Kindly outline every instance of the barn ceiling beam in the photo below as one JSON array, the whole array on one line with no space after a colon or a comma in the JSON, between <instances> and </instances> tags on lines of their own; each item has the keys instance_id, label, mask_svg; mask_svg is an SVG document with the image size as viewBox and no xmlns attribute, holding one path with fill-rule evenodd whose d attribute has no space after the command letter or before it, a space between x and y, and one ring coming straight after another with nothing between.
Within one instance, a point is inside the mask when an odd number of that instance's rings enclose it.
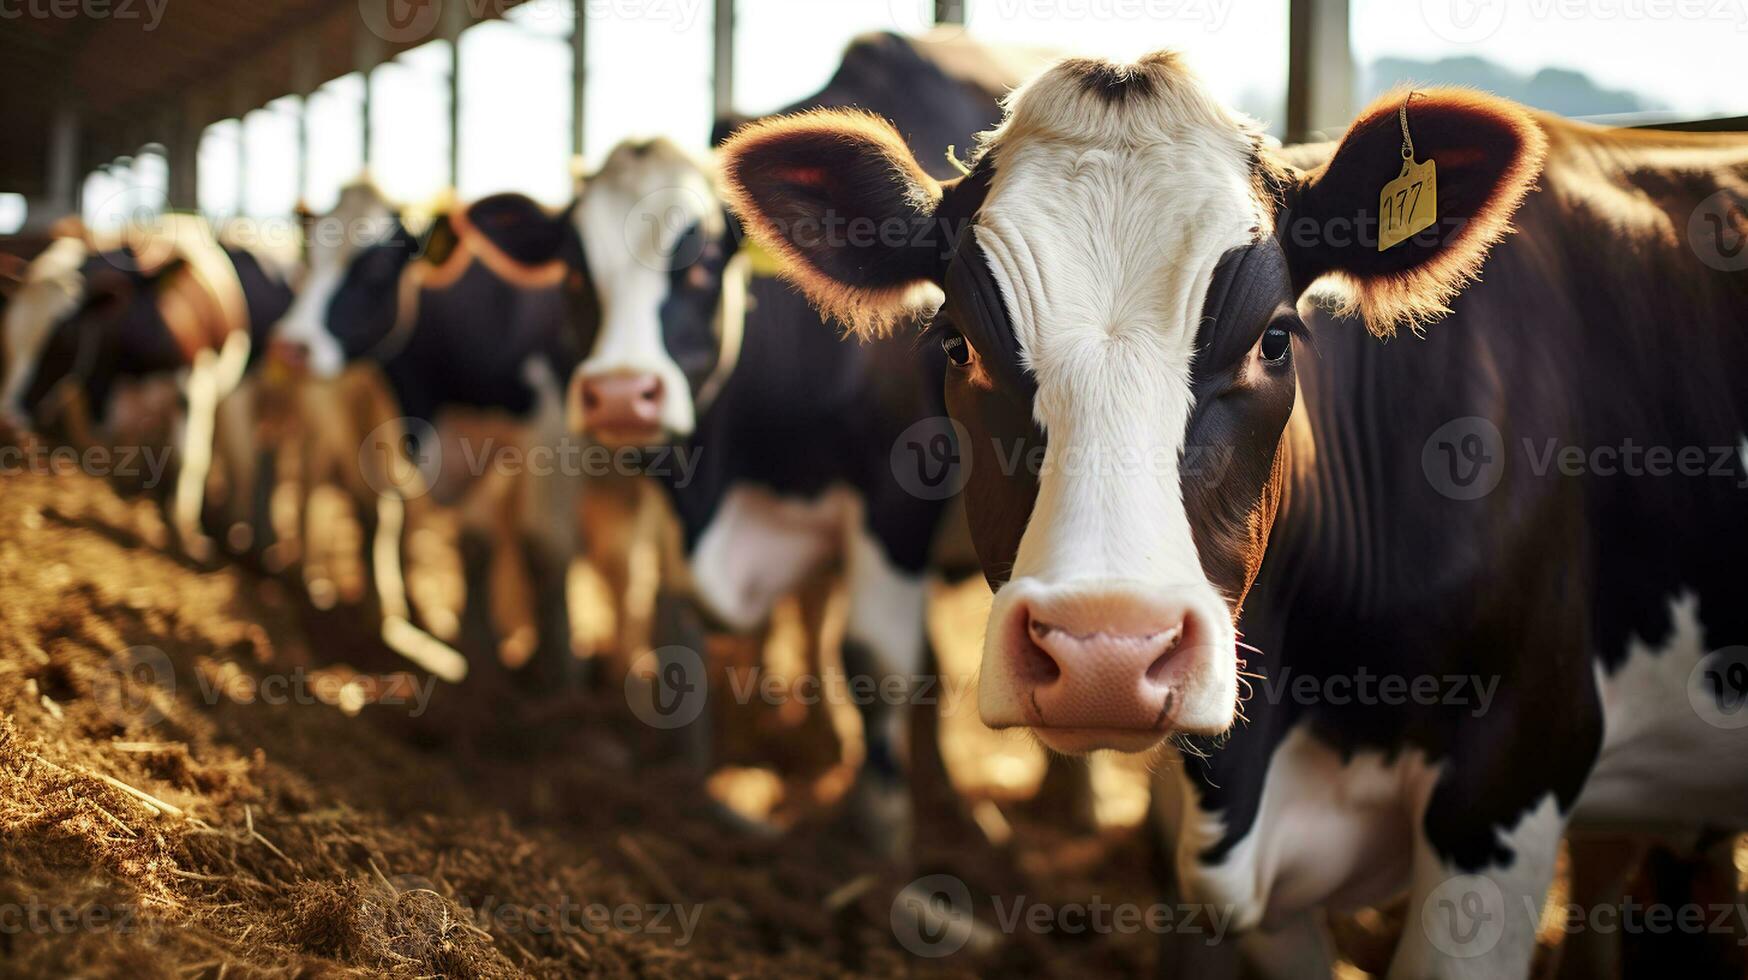
<instances>
[{"instance_id":1,"label":"barn ceiling beam","mask_svg":"<svg viewBox=\"0 0 1748 980\"><path fill-rule=\"evenodd\" d=\"M1351 47L1350 0L1289 0L1289 53L1287 99L1287 142L1294 143L1317 139L1341 131L1355 110L1355 74Z\"/></svg>"}]
</instances>

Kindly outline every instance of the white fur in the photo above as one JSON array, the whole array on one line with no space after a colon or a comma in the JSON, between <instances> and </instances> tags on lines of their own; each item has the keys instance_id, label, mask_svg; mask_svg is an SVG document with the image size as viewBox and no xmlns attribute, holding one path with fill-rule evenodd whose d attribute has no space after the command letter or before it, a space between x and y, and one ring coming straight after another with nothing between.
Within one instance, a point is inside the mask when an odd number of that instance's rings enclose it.
<instances>
[{"instance_id":1,"label":"white fur","mask_svg":"<svg viewBox=\"0 0 1748 980\"><path fill-rule=\"evenodd\" d=\"M619 373L655 375L663 384L660 425L672 437L686 437L694 431L696 411L686 377L665 349L659 310L669 294L671 267L692 256L675 256L675 244L692 225L702 222L708 235L719 236L723 228L722 205L707 168L663 138L644 144L623 144L614 150L600 171L585 181L573 219L584 246L590 274L599 299L602 318L595 346L577 370L579 377Z\"/></svg>"},{"instance_id":2,"label":"white fur","mask_svg":"<svg viewBox=\"0 0 1748 980\"><path fill-rule=\"evenodd\" d=\"M1072 74L1057 68L1014 94L1007 120L990 140L998 167L976 231L1002 290L1025 363L1038 380L1034 416L1049 438L1037 499L1016 557L1012 585L997 595L991 614L992 625L1033 585L1190 590L1218 625L1211 675L1183 691L1178 723L1219 729L1230 723L1236 695L1230 617L1202 570L1181 495L1178 465L1193 399L1189 384L1197 329L1214 266L1226 251L1254 240L1266 220L1250 183L1253 137L1187 76L1179 76L1167 90L1114 107L1098 102ZM1001 638L993 627L985 648L984 677L991 677ZM1012 712L985 702L986 720ZM985 684L984 699L1002 694Z\"/></svg>"},{"instance_id":3,"label":"white fur","mask_svg":"<svg viewBox=\"0 0 1748 980\"><path fill-rule=\"evenodd\" d=\"M84 242L75 238L61 238L56 240L28 266L22 285L6 307L3 332L6 374L0 389L0 411L21 424L27 417L22 399L45 346L59 323L78 309L86 291L81 268L90 253Z\"/></svg>"},{"instance_id":4,"label":"white fur","mask_svg":"<svg viewBox=\"0 0 1748 980\"><path fill-rule=\"evenodd\" d=\"M345 356L340 344L327 327L328 308L355 254L379 241L392 225L394 209L371 185L361 184L347 188L332 212L320 219L308 245L308 272L289 309L274 329L274 339L302 345L309 353L309 368L316 377L332 380L345 368Z\"/></svg>"},{"instance_id":5,"label":"white fur","mask_svg":"<svg viewBox=\"0 0 1748 980\"><path fill-rule=\"evenodd\" d=\"M707 610L737 631L751 631L767 620L777 600L794 592L842 548L847 524L860 507L855 493L839 486L814 499L781 497L764 488L739 484L728 490L689 558L692 589Z\"/></svg>"}]
</instances>

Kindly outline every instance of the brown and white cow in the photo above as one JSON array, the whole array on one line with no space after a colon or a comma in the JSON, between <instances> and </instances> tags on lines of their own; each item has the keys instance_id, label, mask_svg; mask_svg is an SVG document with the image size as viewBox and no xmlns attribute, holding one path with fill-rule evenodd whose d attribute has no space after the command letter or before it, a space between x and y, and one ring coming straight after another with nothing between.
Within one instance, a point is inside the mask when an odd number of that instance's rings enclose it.
<instances>
[{"instance_id":1,"label":"brown and white cow","mask_svg":"<svg viewBox=\"0 0 1748 980\"><path fill-rule=\"evenodd\" d=\"M1739 550L1748 528L1743 439L1748 417L1748 276L1729 260L1743 247L1748 138L1612 132L1546 117L1473 91L1396 93L1361 114L1337 146L1271 151L1256 126L1221 107L1170 53L1128 64L1066 60L1015 93L966 177L937 184L879 118L834 110L749 126L724 148L727 183L743 219L817 303L866 336L898 323L923 284L946 292L932 331L951 359L947 408L970 435L968 508L985 573L998 591L988 621L979 700L990 726L1026 728L1057 751L1184 749L1161 770L1156 804L1186 897L1232 911L1248 968L1266 975L1328 975L1318 912L1410 894L1409 925L1391 963L1392 977L1522 976L1566 827L1741 826L1748 818L1748 730L1730 727L1730 645L1748 642ZM1404 170L1404 154L1437 164L1437 222L1401 245L1379 248L1380 192ZM1635 446L1708 461L1695 473L1629 476L1619 461ZM1335 298L1333 314L1305 302L1314 291ZM1387 338L1444 319L1421 336Z\"/></svg>"}]
</instances>

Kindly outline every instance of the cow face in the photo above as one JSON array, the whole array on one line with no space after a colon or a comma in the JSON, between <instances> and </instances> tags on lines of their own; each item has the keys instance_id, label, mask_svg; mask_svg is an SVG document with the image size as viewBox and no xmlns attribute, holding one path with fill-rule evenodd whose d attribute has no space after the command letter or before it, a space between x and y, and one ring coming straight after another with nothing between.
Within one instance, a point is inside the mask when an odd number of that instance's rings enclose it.
<instances>
[{"instance_id":1,"label":"cow face","mask_svg":"<svg viewBox=\"0 0 1748 980\"><path fill-rule=\"evenodd\" d=\"M599 172L585 181L572 217L582 248L581 273L573 290L572 315L586 357L573 376L567 398L572 429L612 446L646 446L686 438L694 432L697 415L732 366L742 326L746 282L745 261L736 259L735 228L727 217L709 170L664 139L617 146Z\"/></svg>"},{"instance_id":2,"label":"cow face","mask_svg":"<svg viewBox=\"0 0 1748 980\"><path fill-rule=\"evenodd\" d=\"M417 249L392 206L369 183L346 187L331 214L306 221L305 240L306 276L289 310L274 328L273 345L282 355L301 362L317 377L332 378L340 374L348 360L361 354L393 327L398 276Z\"/></svg>"},{"instance_id":3,"label":"cow face","mask_svg":"<svg viewBox=\"0 0 1748 980\"><path fill-rule=\"evenodd\" d=\"M1304 174L1272 158L1255 127L1218 106L1170 54L1127 65L1065 61L1016 92L969 175L943 187L926 176L890 126L864 115L830 111L773 121L738 133L723 150L727 192L755 237L786 258L791 276L826 310L865 334L899 322L922 284L934 283L947 297L932 328L953 365L945 385L948 409L971 438L967 506L978 551L997 593L988 620L980 692L981 715L992 727L1030 727L1053 750L1146 749L1171 733L1219 734L1236 716L1236 620L1263 559L1288 478L1297 356L1306 333L1295 306L1313 281L1338 279L1377 332L1432 316L1479 264L1537 172L1543 139L1521 109L1461 92L1416 93L1410 110L1418 156L1439 162L1440 225L1389 252L1363 234L1383 187L1402 167L1396 97L1363 114L1327 165Z\"/></svg>"}]
</instances>

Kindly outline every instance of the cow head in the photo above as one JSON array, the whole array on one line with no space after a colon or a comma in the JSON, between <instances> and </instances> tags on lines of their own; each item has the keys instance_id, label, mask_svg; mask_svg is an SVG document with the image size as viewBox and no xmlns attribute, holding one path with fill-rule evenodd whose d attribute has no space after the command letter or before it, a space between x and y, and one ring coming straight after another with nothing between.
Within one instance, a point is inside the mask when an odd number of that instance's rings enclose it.
<instances>
[{"instance_id":1,"label":"cow head","mask_svg":"<svg viewBox=\"0 0 1748 980\"><path fill-rule=\"evenodd\" d=\"M943 186L928 178L890 126L865 114L826 110L746 128L723 148L726 191L754 237L784 257L791 276L824 309L865 335L898 323L927 283L946 294L933 329L951 362L945 400L970 439L966 506L985 573L998 590L989 615L980 685L980 712L992 727L1029 727L1054 750L1146 749L1171 733L1217 734L1234 721L1237 683L1235 620L1262 561L1286 481L1286 436L1296 397L1295 352L1306 334L1295 305L1315 282L1338 284L1376 333L1433 317L1480 263L1538 172L1544 137L1522 109L1469 91L1415 92L1409 112L1417 158L1438 161L1439 225L1386 252L1364 233L1383 187L1401 171L1400 95L1363 113L1325 164L1305 173L1274 157L1257 128L1219 106L1171 54L1156 54L1131 65L1066 60L1015 92L968 174ZM1013 467L1021 444L1041 446L1039 467Z\"/></svg>"},{"instance_id":2,"label":"cow head","mask_svg":"<svg viewBox=\"0 0 1748 980\"><path fill-rule=\"evenodd\" d=\"M401 271L418 253L418 243L402 223L398 211L369 183L347 186L331 213L305 220L305 258L308 270L290 308L274 328L272 343L278 355L301 363L318 377L331 378L340 374L346 363L369 349L392 329L396 307L396 291Z\"/></svg>"},{"instance_id":3,"label":"cow head","mask_svg":"<svg viewBox=\"0 0 1748 980\"><path fill-rule=\"evenodd\" d=\"M737 227L727 214L710 169L664 139L621 144L583 185L572 216L582 247L582 280L574 292L572 316L585 354L571 381L567 404L572 428L611 446L645 446L691 436L702 408L733 363L738 348L746 290L745 260L737 257Z\"/></svg>"}]
</instances>

